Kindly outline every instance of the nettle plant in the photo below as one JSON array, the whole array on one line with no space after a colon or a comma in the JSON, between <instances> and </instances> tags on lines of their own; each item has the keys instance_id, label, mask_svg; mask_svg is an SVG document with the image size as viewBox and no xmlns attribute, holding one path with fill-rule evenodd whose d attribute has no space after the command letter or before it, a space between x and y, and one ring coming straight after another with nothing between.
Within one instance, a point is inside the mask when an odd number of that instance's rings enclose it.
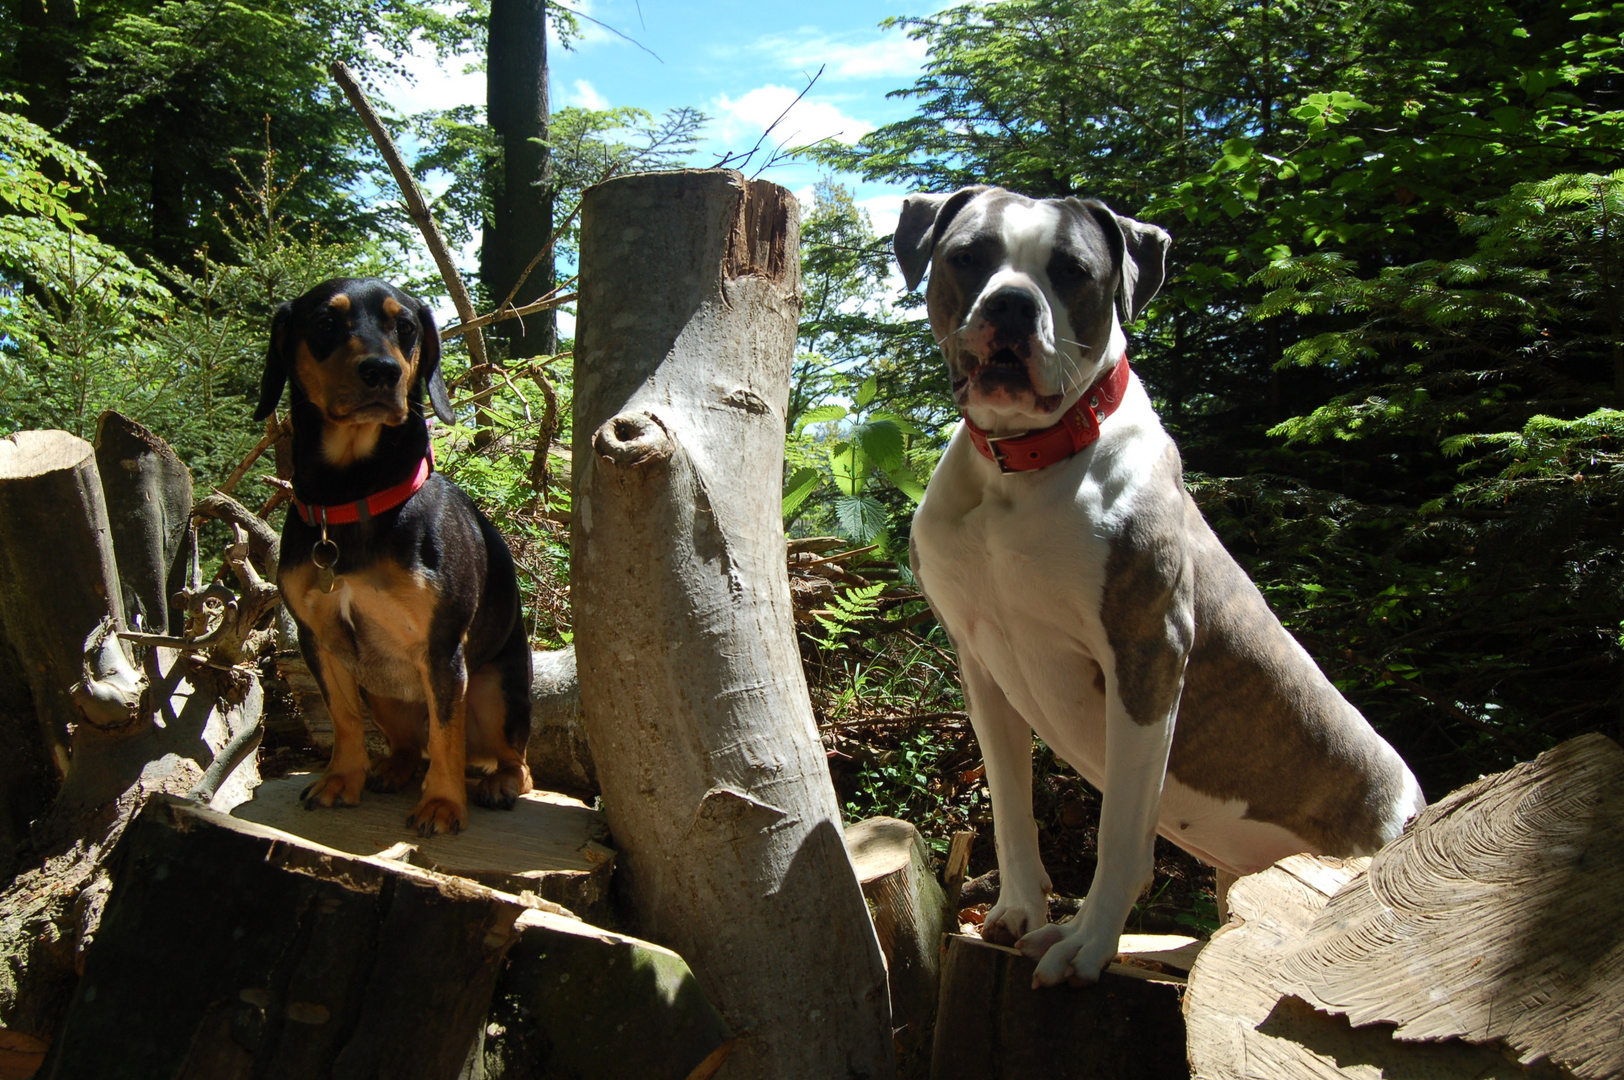
<instances>
[{"instance_id":1,"label":"nettle plant","mask_svg":"<svg viewBox=\"0 0 1624 1080\"><path fill-rule=\"evenodd\" d=\"M861 544L883 544L889 535L893 512L883 501L889 487L906 498L908 511L923 498L924 488L917 468L928 474L930 462L920 460L926 453L912 444L923 433L903 415L873 407L878 389L876 376L870 376L857 387L850 406L830 402L807 410L798 418L788 441L788 458L794 469L786 481L782 506L787 525L814 514L817 502L825 503L835 529L843 538Z\"/></svg>"}]
</instances>

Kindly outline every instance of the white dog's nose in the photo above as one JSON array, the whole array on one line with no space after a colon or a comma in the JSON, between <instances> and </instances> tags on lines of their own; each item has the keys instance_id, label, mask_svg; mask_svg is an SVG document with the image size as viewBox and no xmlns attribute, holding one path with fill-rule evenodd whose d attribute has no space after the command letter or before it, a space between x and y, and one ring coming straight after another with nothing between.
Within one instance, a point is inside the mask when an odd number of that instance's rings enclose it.
<instances>
[{"instance_id":1,"label":"white dog's nose","mask_svg":"<svg viewBox=\"0 0 1624 1080\"><path fill-rule=\"evenodd\" d=\"M1036 329L1039 309L1038 298L1026 289L1014 286L1005 286L995 291L983 301L981 309L983 317L990 323L999 329L1015 331L1024 335L1033 333Z\"/></svg>"}]
</instances>

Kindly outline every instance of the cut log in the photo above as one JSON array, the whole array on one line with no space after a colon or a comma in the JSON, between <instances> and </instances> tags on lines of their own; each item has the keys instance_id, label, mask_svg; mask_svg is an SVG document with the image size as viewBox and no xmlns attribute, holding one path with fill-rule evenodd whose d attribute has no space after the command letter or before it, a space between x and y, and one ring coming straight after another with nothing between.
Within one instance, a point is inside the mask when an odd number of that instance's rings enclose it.
<instances>
[{"instance_id":1,"label":"cut log","mask_svg":"<svg viewBox=\"0 0 1624 1080\"><path fill-rule=\"evenodd\" d=\"M604 816L572 798L538 790L521 797L512 811L490 810L471 804L469 829L460 834L421 838L406 822L418 796L410 789L391 794L366 792L357 808L308 811L298 796L313 778L308 774L296 774L261 783L252 800L235 808L235 817L289 832L311 842L359 856L378 856L403 843L409 847L390 856L423 868L468 878L507 892L530 892L590 920L603 920L608 914L609 883L616 854L602 842L609 838Z\"/></svg>"},{"instance_id":2,"label":"cut log","mask_svg":"<svg viewBox=\"0 0 1624 1080\"><path fill-rule=\"evenodd\" d=\"M181 632L179 619L171 626L168 598L183 588L186 560L182 550L189 548L193 487L189 469L166 443L143 426L114 411L106 411L98 420L95 453L109 519L126 617L146 631L160 634Z\"/></svg>"},{"instance_id":3,"label":"cut log","mask_svg":"<svg viewBox=\"0 0 1624 1080\"><path fill-rule=\"evenodd\" d=\"M597 779L581 715L574 648L556 650L532 650L532 727L526 755L535 786L584 798L598 794ZM319 749L330 750L333 742L332 724L318 684L296 649L280 651L276 662L298 709L311 742ZM387 741L368 716L365 730L369 752L378 757L387 752Z\"/></svg>"},{"instance_id":4,"label":"cut log","mask_svg":"<svg viewBox=\"0 0 1624 1080\"><path fill-rule=\"evenodd\" d=\"M1280 972L1280 986L1322 1011L1345 1016L1353 1025L1398 1024L1392 1038L1405 1043L1459 1038L1474 1044L1497 1042L1524 1064L1548 1059L1579 1080L1624 1077L1624 922L1616 917L1624 891L1624 750L1599 733L1574 738L1528 762L1463 788L1424 810L1404 835L1376 854L1366 872L1334 896Z\"/></svg>"},{"instance_id":5,"label":"cut log","mask_svg":"<svg viewBox=\"0 0 1624 1080\"><path fill-rule=\"evenodd\" d=\"M1191 1075L1197 1080L1299 1080L1304 1077L1370 1079L1423 1077L1427 1080L1508 1080L1559 1075L1553 1068L1526 1070L1493 1048L1460 1043L1410 1044L1395 1042L1388 1027L1352 1028L1345 1018L1326 1016L1277 986L1284 961L1300 946L1331 896L1355 879L1369 861L1297 855L1283 860L1265 871L1238 879L1228 894L1232 920L1213 935L1191 969L1185 1007ZM1424 971L1432 971L1427 957L1412 957ZM1448 925L1459 928L1463 925L1450 916Z\"/></svg>"},{"instance_id":6,"label":"cut log","mask_svg":"<svg viewBox=\"0 0 1624 1080\"><path fill-rule=\"evenodd\" d=\"M1189 1076L1180 999L1185 980L1176 975L1151 972L1142 967L1113 963L1106 968L1097 984L1081 987L1031 988L1036 964L1015 950L970 936L950 935L944 952L941 993L933 1044L931 1077L935 1080L1024 1080L1035 1077L1057 1080L1181 1080Z\"/></svg>"},{"instance_id":7,"label":"cut log","mask_svg":"<svg viewBox=\"0 0 1624 1080\"><path fill-rule=\"evenodd\" d=\"M604 931L562 916L528 910L519 917L520 941L511 948L488 1015L483 1053L484 1080L529 1080L548 1076L576 1080L706 1080L722 1065L733 1044L732 1033L705 997L684 960L668 949L631 937Z\"/></svg>"},{"instance_id":8,"label":"cut log","mask_svg":"<svg viewBox=\"0 0 1624 1080\"><path fill-rule=\"evenodd\" d=\"M178 1077L199 1080L386 1076L399 1079L445 1080L465 1063L523 908L516 900L467 882L392 863L356 858L162 795L150 801L127 831L114 863L112 894L68 1013L40 1074L42 1078Z\"/></svg>"},{"instance_id":9,"label":"cut log","mask_svg":"<svg viewBox=\"0 0 1624 1080\"><path fill-rule=\"evenodd\" d=\"M589 189L583 204L573 452L572 593L581 697L606 812L621 852L626 896L642 935L677 949L741 1040L726 1068L738 1077L887 1077L894 1067L883 957L842 839L838 804L812 715L794 632L780 503L785 414L799 307L798 208L787 190L727 170L626 176Z\"/></svg>"},{"instance_id":10,"label":"cut log","mask_svg":"<svg viewBox=\"0 0 1624 1080\"><path fill-rule=\"evenodd\" d=\"M972 831L958 831L952 835L949 853L944 866L942 881L945 899L949 912L956 916L960 905L976 834Z\"/></svg>"},{"instance_id":11,"label":"cut log","mask_svg":"<svg viewBox=\"0 0 1624 1080\"><path fill-rule=\"evenodd\" d=\"M847 827L844 835L863 894L868 900L878 940L886 962L894 1034L899 1057L899 1071L906 1074L913 1059L927 1051L936 1008L940 971L941 935L948 925L946 899L931 870L924 841L913 824L893 818L877 817Z\"/></svg>"},{"instance_id":12,"label":"cut log","mask_svg":"<svg viewBox=\"0 0 1624 1080\"><path fill-rule=\"evenodd\" d=\"M92 444L62 431L28 431L0 439L0 633L14 652L27 679L39 725L35 739L65 773L69 764L69 731L82 717L66 690L81 679L84 643L102 621L112 619L117 629L124 628L120 581L112 546L109 520Z\"/></svg>"}]
</instances>

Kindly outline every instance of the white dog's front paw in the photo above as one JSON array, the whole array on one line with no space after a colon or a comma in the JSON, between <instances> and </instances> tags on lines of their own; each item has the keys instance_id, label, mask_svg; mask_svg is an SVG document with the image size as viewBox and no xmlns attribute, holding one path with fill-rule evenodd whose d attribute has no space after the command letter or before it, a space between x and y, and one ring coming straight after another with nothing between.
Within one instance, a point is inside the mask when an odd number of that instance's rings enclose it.
<instances>
[{"instance_id":1,"label":"white dog's front paw","mask_svg":"<svg viewBox=\"0 0 1624 1080\"><path fill-rule=\"evenodd\" d=\"M987 914L982 924L981 935L984 939L998 944L1013 945L1028 932L1044 926L1048 923L1046 893L1041 892L1022 895L1009 890L1002 890L997 902Z\"/></svg>"},{"instance_id":2,"label":"white dog's front paw","mask_svg":"<svg viewBox=\"0 0 1624 1080\"><path fill-rule=\"evenodd\" d=\"M1064 981L1074 986L1096 982L1102 969L1118 951L1120 931L1100 930L1087 925L1082 912L1066 924L1043 926L1022 937L1015 946L1026 956L1039 961L1033 978L1033 988L1057 985Z\"/></svg>"}]
</instances>

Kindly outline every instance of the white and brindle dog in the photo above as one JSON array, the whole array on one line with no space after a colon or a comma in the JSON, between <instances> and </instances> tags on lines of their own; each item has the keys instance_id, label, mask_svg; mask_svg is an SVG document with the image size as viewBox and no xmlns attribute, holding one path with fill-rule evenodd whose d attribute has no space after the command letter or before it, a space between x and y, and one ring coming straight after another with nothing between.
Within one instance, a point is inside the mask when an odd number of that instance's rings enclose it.
<instances>
[{"instance_id":1,"label":"white and brindle dog","mask_svg":"<svg viewBox=\"0 0 1624 1080\"><path fill-rule=\"evenodd\" d=\"M964 415L915 515L910 548L915 573L955 649L991 792L1001 888L982 932L1039 960L1033 985L1093 981L1113 955L1133 904L1151 879L1157 831L1218 870L1220 898L1229 881L1300 851L1342 856L1370 853L1397 836L1425 798L1400 756L1337 691L1269 610L1261 595L1222 546L1183 487L1180 457L1127 361L1123 327L1161 288L1170 236L1085 199L1035 200L997 188L975 187L906 199L893 243L910 289L929 271L929 323L945 354L955 400ZM1063 925L1047 924L1048 879L1041 862L1031 796L1031 731L1103 793L1096 874L1080 913Z\"/></svg>"}]
</instances>

